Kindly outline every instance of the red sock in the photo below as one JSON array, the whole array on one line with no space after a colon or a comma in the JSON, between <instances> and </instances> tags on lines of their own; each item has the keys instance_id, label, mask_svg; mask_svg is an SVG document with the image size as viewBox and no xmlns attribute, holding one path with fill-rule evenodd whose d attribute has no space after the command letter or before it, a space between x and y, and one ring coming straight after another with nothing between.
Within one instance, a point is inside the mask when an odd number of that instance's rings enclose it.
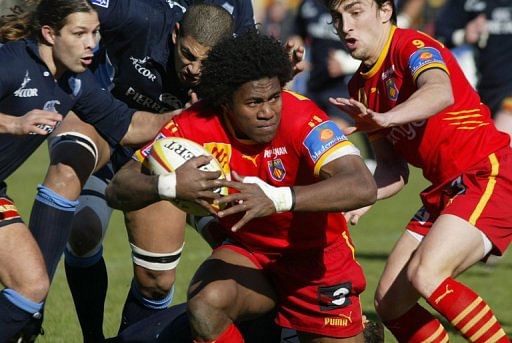
<instances>
[{"instance_id":1,"label":"red sock","mask_svg":"<svg viewBox=\"0 0 512 343\"><path fill-rule=\"evenodd\" d=\"M485 301L469 288L449 277L443 281L427 300L430 305L450 321L462 334L468 341L478 343L488 342L499 343L509 343L510 341L488 305Z\"/></svg>"},{"instance_id":2,"label":"red sock","mask_svg":"<svg viewBox=\"0 0 512 343\"><path fill-rule=\"evenodd\" d=\"M437 319L429 312L418 304L415 304L412 308L400 317L383 323L392 333L399 342L407 342L411 343L422 342L441 343L448 342L448 334L438 319Z\"/></svg>"},{"instance_id":3,"label":"red sock","mask_svg":"<svg viewBox=\"0 0 512 343\"><path fill-rule=\"evenodd\" d=\"M215 339L211 340L204 340L196 339L192 342L197 343L241 343L245 342L240 332L236 326L232 323Z\"/></svg>"}]
</instances>

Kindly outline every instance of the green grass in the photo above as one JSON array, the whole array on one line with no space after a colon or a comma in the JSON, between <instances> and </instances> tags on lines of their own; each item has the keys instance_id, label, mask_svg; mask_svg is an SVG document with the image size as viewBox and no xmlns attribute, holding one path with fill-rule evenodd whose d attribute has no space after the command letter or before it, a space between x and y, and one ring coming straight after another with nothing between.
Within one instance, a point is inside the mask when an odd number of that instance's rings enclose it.
<instances>
[{"instance_id":1,"label":"green grass","mask_svg":"<svg viewBox=\"0 0 512 343\"><path fill-rule=\"evenodd\" d=\"M410 183L403 192L394 198L377 204L369 214L361 219L360 223L351 229L352 235L356 245L359 261L364 267L367 279L367 289L362 298L365 313L371 318L375 318L372 300L377 281L391 247L401 233L405 224L419 206L418 192L427 185L417 170L413 170ZM121 309L130 283L132 272L130 253L121 213L115 212L111 220L110 226L105 242L104 252L109 274L109 287L105 309L104 329L107 336L115 335L118 327ZM490 305L508 333L512 333L511 291L512 287L512 254L508 253L500 263L493 267L478 264L458 279L469 285L479 293ZM44 328L47 333L38 341L43 343L66 342L81 342L81 334L61 262L47 302ZM47 164L47 146L43 146L16 174L8 180L9 193L14 199L24 218L28 223L29 214L35 193L35 186L43 179ZM209 249L193 230L187 230L187 242L181 262L178 268L178 277L175 303L184 301L186 287L195 269L209 253ZM451 342L465 342L451 330ZM395 342L390 334L386 332L386 342Z\"/></svg>"}]
</instances>

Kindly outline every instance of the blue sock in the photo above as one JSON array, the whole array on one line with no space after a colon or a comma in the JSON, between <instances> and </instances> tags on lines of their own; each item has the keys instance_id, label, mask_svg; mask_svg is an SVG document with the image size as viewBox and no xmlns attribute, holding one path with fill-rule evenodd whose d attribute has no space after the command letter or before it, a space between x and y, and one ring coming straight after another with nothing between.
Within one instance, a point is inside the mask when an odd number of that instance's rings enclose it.
<instances>
[{"instance_id":1,"label":"blue sock","mask_svg":"<svg viewBox=\"0 0 512 343\"><path fill-rule=\"evenodd\" d=\"M105 339L103 331L104 306L108 285L108 277L105 262L102 256L103 249L101 248L95 255L83 258L74 255L66 249L65 252L65 270L68 283L73 299L80 325L82 330L84 343L89 343L101 342Z\"/></svg>"},{"instance_id":2,"label":"blue sock","mask_svg":"<svg viewBox=\"0 0 512 343\"><path fill-rule=\"evenodd\" d=\"M37 194L32 209L30 220L29 227L41 250L45 261L50 280L53 279L54 274L67 242L70 235L74 214L79 201L71 201L56 193L44 185L39 185Z\"/></svg>"},{"instance_id":3,"label":"blue sock","mask_svg":"<svg viewBox=\"0 0 512 343\"><path fill-rule=\"evenodd\" d=\"M161 299L150 299L143 296L139 289L137 282L133 280L123 309L121 323L119 330L120 333L122 331L127 327L134 323L139 321L157 312L165 310L169 306L172 301L174 293L174 285L166 296Z\"/></svg>"},{"instance_id":4,"label":"blue sock","mask_svg":"<svg viewBox=\"0 0 512 343\"><path fill-rule=\"evenodd\" d=\"M0 342L2 343L6 342L20 332L31 320L40 318L43 303L37 303L26 298L12 289L5 289L0 292Z\"/></svg>"}]
</instances>

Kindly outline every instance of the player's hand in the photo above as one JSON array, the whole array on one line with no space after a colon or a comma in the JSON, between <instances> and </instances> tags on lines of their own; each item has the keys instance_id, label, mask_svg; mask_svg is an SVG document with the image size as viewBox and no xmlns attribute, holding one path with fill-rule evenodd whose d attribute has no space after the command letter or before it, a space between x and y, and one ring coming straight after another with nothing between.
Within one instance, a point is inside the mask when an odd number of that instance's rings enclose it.
<instances>
[{"instance_id":1,"label":"player's hand","mask_svg":"<svg viewBox=\"0 0 512 343\"><path fill-rule=\"evenodd\" d=\"M19 117L13 117L11 125L8 128L7 133L15 135L37 134L42 135L47 135L53 131L58 124L62 121L63 117L58 113L39 109L35 109L28 112L23 116Z\"/></svg>"},{"instance_id":2,"label":"player's hand","mask_svg":"<svg viewBox=\"0 0 512 343\"><path fill-rule=\"evenodd\" d=\"M290 61L292 64L292 72L294 76L301 72L305 70L306 66L305 55L305 49L300 39L295 38L291 38L286 42L285 46L284 46L290 57Z\"/></svg>"},{"instance_id":3,"label":"player's hand","mask_svg":"<svg viewBox=\"0 0 512 343\"><path fill-rule=\"evenodd\" d=\"M199 169L200 167L208 164L213 157L211 156L198 156L189 160L175 170L176 176L176 198L194 201L202 206L214 215L217 211L211 205L212 200L220 197L220 195L213 191L218 187L215 181L221 174L219 171L204 171Z\"/></svg>"},{"instance_id":4,"label":"player's hand","mask_svg":"<svg viewBox=\"0 0 512 343\"><path fill-rule=\"evenodd\" d=\"M484 48L487 42L488 34L487 20L485 14L481 14L472 20L466 25L465 32L465 39L467 43L472 44L477 44L482 48ZM485 42L482 41L485 40Z\"/></svg>"},{"instance_id":5,"label":"player's hand","mask_svg":"<svg viewBox=\"0 0 512 343\"><path fill-rule=\"evenodd\" d=\"M276 209L272 200L268 198L261 188L256 183L243 183L244 178L233 171L232 176L234 181L218 180L216 182L218 186L222 186L232 188L238 191L238 193L233 193L215 200L214 203L222 207L225 204L230 204L232 205L222 210L217 213L218 217L222 218L237 213L244 213L243 217L236 223L231 228L232 231L237 231L251 220L255 218L267 216L276 212Z\"/></svg>"},{"instance_id":6,"label":"player's hand","mask_svg":"<svg viewBox=\"0 0 512 343\"><path fill-rule=\"evenodd\" d=\"M352 133L356 131L371 132L376 131L389 126L389 116L382 113L376 112L368 108L362 103L354 99L340 98L329 98L330 103L337 107L337 108L351 116L356 122L354 128L349 128L345 131Z\"/></svg>"},{"instance_id":7,"label":"player's hand","mask_svg":"<svg viewBox=\"0 0 512 343\"><path fill-rule=\"evenodd\" d=\"M184 107L185 109L188 108L194 104L199 101L199 99L197 93L192 90L189 90L188 94L189 96L189 100L185 105Z\"/></svg>"},{"instance_id":8,"label":"player's hand","mask_svg":"<svg viewBox=\"0 0 512 343\"><path fill-rule=\"evenodd\" d=\"M344 213L344 216L347 222L353 225L356 225L361 217L369 211L372 206L371 205L362 208L350 211Z\"/></svg>"}]
</instances>

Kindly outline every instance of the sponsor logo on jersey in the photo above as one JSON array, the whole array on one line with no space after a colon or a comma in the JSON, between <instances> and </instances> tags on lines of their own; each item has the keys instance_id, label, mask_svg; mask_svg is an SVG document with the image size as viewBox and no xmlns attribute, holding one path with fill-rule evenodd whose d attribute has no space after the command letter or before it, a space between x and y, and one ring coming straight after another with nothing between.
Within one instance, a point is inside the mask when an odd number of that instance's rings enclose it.
<instances>
[{"instance_id":1,"label":"sponsor logo on jersey","mask_svg":"<svg viewBox=\"0 0 512 343\"><path fill-rule=\"evenodd\" d=\"M34 97L38 96L38 89L36 88L26 88L27 84L31 81L28 70L26 70L26 73L20 87L14 92L14 96L24 98L30 97Z\"/></svg>"},{"instance_id":2,"label":"sponsor logo on jersey","mask_svg":"<svg viewBox=\"0 0 512 343\"><path fill-rule=\"evenodd\" d=\"M143 65L146 64L149 58L149 57L146 56L145 58L141 59L136 58L131 56L132 57L129 57L136 71L143 76L153 82L156 80L156 75L152 73L153 72Z\"/></svg>"},{"instance_id":3,"label":"sponsor logo on jersey","mask_svg":"<svg viewBox=\"0 0 512 343\"><path fill-rule=\"evenodd\" d=\"M352 324L352 311L350 311L348 315L346 314L340 314L336 317L325 317L324 320L324 326L329 326L346 327Z\"/></svg>"},{"instance_id":4,"label":"sponsor logo on jersey","mask_svg":"<svg viewBox=\"0 0 512 343\"><path fill-rule=\"evenodd\" d=\"M288 154L286 147L283 146L283 147L272 148L272 149L264 151L264 158L276 158L280 156Z\"/></svg>"},{"instance_id":5,"label":"sponsor logo on jersey","mask_svg":"<svg viewBox=\"0 0 512 343\"><path fill-rule=\"evenodd\" d=\"M334 122L330 121L326 121L321 123L312 129L308 134L304 140L303 144L308 151L312 160L316 163L324 153L334 146L338 143L347 140L346 136L345 136Z\"/></svg>"},{"instance_id":6,"label":"sponsor logo on jersey","mask_svg":"<svg viewBox=\"0 0 512 343\"><path fill-rule=\"evenodd\" d=\"M226 176L226 178L230 179L231 172L230 170L229 163L231 159L232 151L232 146L229 144L217 142L210 142L204 144L204 148L214 156L217 160L221 166L223 171Z\"/></svg>"},{"instance_id":7,"label":"sponsor logo on jersey","mask_svg":"<svg viewBox=\"0 0 512 343\"><path fill-rule=\"evenodd\" d=\"M346 282L337 285L329 286L319 286L317 292L319 305L321 311L327 311L342 308L347 306L351 304L350 298L348 297L352 290L352 282Z\"/></svg>"},{"instance_id":8,"label":"sponsor logo on jersey","mask_svg":"<svg viewBox=\"0 0 512 343\"><path fill-rule=\"evenodd\" d=\"M182 6L182 5L175 1L171 0L166 0L167 3L171 9L175 6L181 9L184 14L186 12L186 8Z\"/></svg>"},{"instance_id":9,"label":"sponsor logo on jersey","mask_svg":"<svg viewBox=\"0 0 512 343\"><path fill-rule=\"evenodd\" d=\"M393 101L395 101L398 99L399 91L397 86L396 85L396 81L394 78L390 78L385 81L386 90L388 98Z\"/></svg>"},{"instance_id":10,"label":"sponsor logo on jersey","mask_svg":"<svg viewBox=\"0 0 512 343\"><path fill-rule=\"evenodd\" d=\"M242 154L242 159L250 161L256 168L257 166L257 159L259 155L260 154L253 155L255 156Z\"/></svg>"},{"instance_id":11,"label":"sponsor logo on jersey","mask_svg":"<svg viewBox=\"0 0 512 343\"><path fill-rule=\"evenodd\" d=\"M175 96L173 100L170 96L167 96L168 93L160 95L160 98L166 100L166 102L155 101L154 99L144 94L140 93L132 87L130 87L125 91L125 96L130 99L134 102L146 108L151 112L161 113L176 109L183 107L181 102ZM164 104L168 105L170 106L164 106Z\"/></svg>"},{"instance_id":12,"label":"sponsor logo on jersey","mask_svg":"<svg viewBox=\"0 0 512 343\"><path fill-rule=\"evenodd\" d=\"M406 140L410 141L415 139L418 134L418 129L423 130L423 128L426 124L427 120L418 121L409 123L399 126L392 128L387 135L387 138L394 144L402 140Z\"/></svg>"},{"instance_id":13,"label":"sponsor logo on jersey","mask_svg":"<svg viewBox=\"0 0 512 343\"><path fill-rule=\"evenodd\" d=\"M109 0L92 0L91 3L98 6L106 8L110 7L109 6Z\"/></svg>"},{"instance_id":14,"label":"sponsor logo on jersey","mask_svg":"<svg viewBox=\"0 0 512 343\"><path fill-rule=\"evenodd\" d=\"M267 162L268 164L269 171L272 178L277 181L282 181L286 175L286 171L283 163L281 159L275 159Z\"/></svg>"},{"instance_id":15,"label":"sponsor logo on jersey","mask_svg":"<svg viewBox=\"0 0 512 343\"><path fill-rule=\"evenodd\" d=\"M426 66L432 64L446 68L445 63L439 50L435 48L431 47L426 47L419 49L410 55L409 59L409 68L411 72L411 75L416 76L416 73Z\"/></svg>"},{"instance_id":16,"label":"sponsor logo on jersey","mask_svg":"<svg viewBox=\"0 0 512 343\"><path fill-rule=\"evenodd\" d=\"M17 208L11 200L5 197L0 197L0 221L5 220L9 220L13 219L20 218L20 215Z\"/></svg>"}]
</instances>

